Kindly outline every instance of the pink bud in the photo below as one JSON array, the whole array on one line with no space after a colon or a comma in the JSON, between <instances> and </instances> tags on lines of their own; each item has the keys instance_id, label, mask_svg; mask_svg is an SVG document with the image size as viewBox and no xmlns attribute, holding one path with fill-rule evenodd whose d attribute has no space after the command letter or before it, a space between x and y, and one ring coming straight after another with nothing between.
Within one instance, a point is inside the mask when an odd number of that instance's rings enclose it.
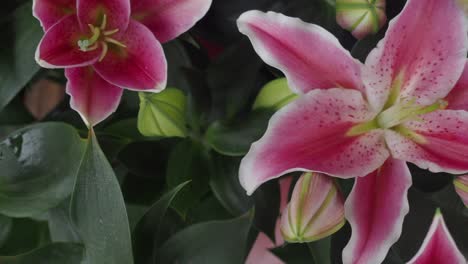
<instances>
[{"instance_id":1,"label":"pink bud","mask_svg":"<svg viewBox=\"0 0 468 264\"><path fill-rule=\"evenodd\" d=\"M468 207L468 175L463 175L465 176L460 176L455 178L454 183L455 189L458 194L461 198L466 207Z\"/></svg>"},{"instance_id":2,"label":"pink bud","mask_svg":"<svg viewBox=\"0 0 468 264\"><path fill-rule=\"evenodd\" d=\"M331 177L318 173L304 173L295 185L290 203L287 206L282 213L280 230L285 240L289 242L309 242L321 239L334 233L340 229L345 223L344 215L343 198L334 181Z\"/></svg>"},{"instance_id":3,"label":"pink bud","mask_svg":"<svg viewBox=\"0 0 468 264\"><path fill-rule=\"evenodd\" d=\"M336 0L336 16L338 24L343 28L349 31L358 39L363 38L369 34L374 34L378 32L380 28L386 23L385 4L385 0Z\"/></svg>"}]
</instances>

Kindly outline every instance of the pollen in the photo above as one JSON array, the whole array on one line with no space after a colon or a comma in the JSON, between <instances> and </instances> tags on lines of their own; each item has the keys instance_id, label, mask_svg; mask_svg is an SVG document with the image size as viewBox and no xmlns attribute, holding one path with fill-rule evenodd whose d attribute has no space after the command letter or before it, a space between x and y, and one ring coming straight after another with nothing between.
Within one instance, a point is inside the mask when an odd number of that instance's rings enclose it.
<instances>
[{"instance_id":1,"label":"pollen","mask_svg":"<svg viewBox=\"0 0 468 264\"><path fill-rule=\"evenodd\" d=\"M101 54L99 58L99 62L103 60L107 54L109 49L109 44L115 45L119 47L126 48L127 46L123 43L111 37L113 35L119 32L119 28L108 30L106 30L107 24L107 17L104 13L101 24L99 27L89 24L87 25L92 33L91 37L87 39L82 39L78 40L77 44L81 52L86 52L93 51L97 49L101 46Z\"/></svg>"}]
</instances>

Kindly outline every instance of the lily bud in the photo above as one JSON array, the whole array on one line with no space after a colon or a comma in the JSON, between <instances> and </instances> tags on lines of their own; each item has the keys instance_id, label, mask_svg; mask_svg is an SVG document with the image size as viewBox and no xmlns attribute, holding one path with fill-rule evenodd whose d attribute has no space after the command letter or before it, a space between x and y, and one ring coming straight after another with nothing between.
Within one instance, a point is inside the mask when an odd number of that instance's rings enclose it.
<instances>
[{"instance_id":1,"label":"lily bud","mask_svg":"<svg viewBox=\"0 0 468 264\"><path fill-rule=\"evenodd\" d=\"M381 27L385 24L386 20L385 7L385 0L336 0L336 15L337 23L343 28L351 32L354 37L361 39L368 35L377 33Z\"/></svg>"},{"instance_id":2,"label":"lily bud","mask_svg":"<svg viewBox=\"0 0 468 264\"><path fill-rule=\"evenodd\" d=\"M458 194L461 198L466 207L468 207L468 175L463 175L465 176L460 176L456 178L455 177L454 183L455 189Z\"/></svg>"},{"instance_id":3,"label":"lily bud","mask_svg":"<svg viewBox=\"0 0 468 264\"><path fill-rule=\"evenodd\" d=\"M339 230L345 224L344 213L344 200L334 181L331 177L318 173L304 173L295 185L290 202L282 213L280 230L284 239L289 242L308 242L315 241L328 236Z\"/></svg>"}]
</instances>

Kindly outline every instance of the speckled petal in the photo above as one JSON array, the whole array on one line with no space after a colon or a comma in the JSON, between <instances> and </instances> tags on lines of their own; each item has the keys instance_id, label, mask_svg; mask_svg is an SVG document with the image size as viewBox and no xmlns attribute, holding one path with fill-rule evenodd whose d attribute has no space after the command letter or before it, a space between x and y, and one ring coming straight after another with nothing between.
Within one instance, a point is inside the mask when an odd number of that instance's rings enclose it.
<instances>
[{"instance_id":1,"label":"speckled petal","mask_svg":"<svg viewBox=\"0 0 468 264\"><path fill-rule=\"evenodd\" d=\"M370 111L361 93L355 90L338 88L325 90L313 90L280 110L272 117L265 135L253 145L242 161L240 167L240 182L250 195L258 186L267 181L292 171L316 171L335 176L345 178L361 176L368 174L382 165L389 155L383 139L383 132L380 128L358 136L347 136L348 131L355 125L373 119L375 114Z\"/></svg>"},{"instance_id":2,"label":"speckled petal","mask_svg":"<svg viewBox=\"0 0 468 264\"><path fill-rule=\"evenodd\" d=\"M333 35L319 26L306 23L299 19L272 12L265 13L258 11L249 11L242 14L237 21L240 32L248 36L255 50L266 63L281 70L286 76L291 89L297 93L305 93L313 89L344 88L363 90L362 82L360 77L361 63L351 57L348 51L344 49Z\"/></svg>"},{"instance_id":3,"label":"speckled petal","mask_svg":"<svg viewBox=\"0 0 468 264\"><path fill-rule=\"evenodd\" d=\"M461 110L441 110L421 116L419 120L405 123L404 126L421 137L416 141L399 133L389 130L385 132L387 145L391 151L393 157L413 163L424 169L428 169L433 172L445 172L455 174L460 174L468 172L468 133L468 112Z\"/></svg>"},{"instance_id":4,"label":"speckled petal","mask_svg":"<svg viewBox=\"0 0 468 264\"><path fill-rule=\"evenodd\" d=\"M402 12L392 20L384 38L370 54L367 58L363 72L363 79L366 86L367 98L374 109L381 110L387 101L391 91L401 98L414 98L418 104L429 105L447 95L454 86L461 74L465 65L468 46L467 29L467 22L463 13L458 7L454 0L408 0Z\"/></svg>"}]
</instances>

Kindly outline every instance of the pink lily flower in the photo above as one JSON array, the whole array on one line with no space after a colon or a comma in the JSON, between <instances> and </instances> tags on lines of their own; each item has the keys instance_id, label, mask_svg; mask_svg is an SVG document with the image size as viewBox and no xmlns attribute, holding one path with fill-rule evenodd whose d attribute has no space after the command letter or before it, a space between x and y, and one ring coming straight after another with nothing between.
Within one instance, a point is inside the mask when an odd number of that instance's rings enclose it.
<instances>
[{"instance_id":1,"label":"pink lily flower","mask_svg":"<svg viewBox=\"0 0 468 264\"><path fill-rule=\"evenodd\" d=\"M44 68L65 68L65 74L68 80L67 92L71 97L71 107L80 113L87 125L96 125L116 110L124 89L151 92L158 92L166 88L167 64L161 44L173 39L186 31L205 15L211 4L211 0L93 0L33 0L33 14L40 21L45 33L36 51L36 61Z\"/></svg>"},{"instance_id":2,"label":"pink lily flower","mask_svg":"<svg viewBox=\"0 0 468 264\"><path fill-rule=\"evenodd\" d=\"M404 217L408 211L407 191L411 184L411 175L405 162L410 162L434 172L445 172L459 174L468 172L468 111L465 112L468 92L455 86L465 67L468 47L467 26L464 15L454 0L408 0L401 14L391 21L385 37L369 55L364 65L357 61L342 47L334 36L319 26L306 23L298 19L271 12L250 11L243 14L238 21L239 30L249 37L256 51L266 63L281 70L286 75L290 87L301 96L274 115L264 136L252 146L240 165L240 182L250 195L262 183L292 171L315 171L341 178L357 177L354 187L345 204L345 215L353 230L351 238L343 253L343 263L382 263L390 247L400 236ZM466 70L461 81L468 75Z\"/></svg>"},{"instance_id":3,"label":"pink lily flower","mask_svg":"<svg viewBox=\"0 0 468 264\"><path fill-rule=\"evenodd\" d=\"M407 264L422 264L441 263L462 264L466 264L467 261L459 250L448 229L446 225L440 210L437 210L432 223L420 249L417 253Z\"/></svg>"}]
</instances>

